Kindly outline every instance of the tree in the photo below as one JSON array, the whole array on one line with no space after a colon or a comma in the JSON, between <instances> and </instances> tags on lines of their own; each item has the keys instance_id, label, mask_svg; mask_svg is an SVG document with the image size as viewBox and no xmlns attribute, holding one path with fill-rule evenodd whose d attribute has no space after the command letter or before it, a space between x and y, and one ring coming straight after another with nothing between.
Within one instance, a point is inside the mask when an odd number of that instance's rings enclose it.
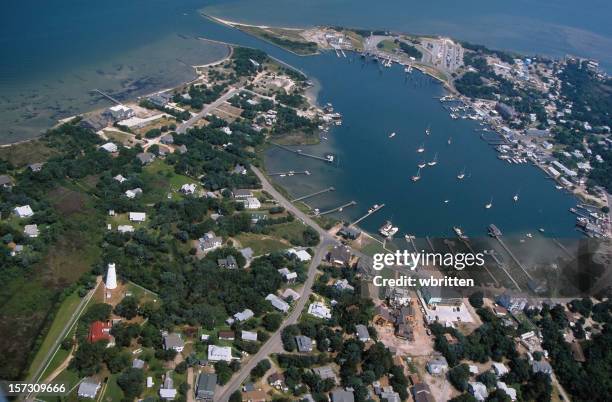
<instances>
[{"instance_id":1,"label":"tree","mask_svg":"<svg viewBox=\"0 0 612 402\"><path fill-rule=\"evenodd\" d=\"M135 317L138 313L138 301L135 297L131 296L127 296L122 299L120 303L115 306L114 312L118 315L123 317L129 320Z\"/></svg>"},{"instance_id":2,"label":"tree","mask_svg":"<svg viewBox=\"0 0 612 402\"><path fill-rule=\"evenodd\" d=\"M262 320L262 324L264 328L268 331L272 332L277 330L280 326L282 322L283 318L281 314L273 312L274 313L269 313L264 316Z\"/></svg>"},{"instance_id":3,"label":"tree","mask_svg":"<svg viewBox=\"0 0 612 402\"><path fill-rule=\"evenodd\" d=\"M93 343L85 342L80 344L74 355L74 356L70 362L69 367L78 371L81 376L89 376L95 374L101 369L101 365L103 354L106 348L107 343L105 340Z\"/></svg>"},{"instance_id":4,"label":"tree","mask_svg":"<svg viewBox=\"0 0 612 402\"><path fill-rule=\"evenodd\" d=\"M237 390L231 394L229 400L229 402L242 402L242 395L240 391L241 390Z\"/></svg>"},{"instance_id":5,"label":"tree","mask_svg":"<svg viewBox=\"0 0 612 402\"><path fill-rule=\"evenodd\" d=\"M454 387L461 391L466 391L468 387L468 382L470 374L468 364L460 364L449 370L448 374L449 380Z\"/></svg>"},{"instance_id":6,"label":"tree","mask_svg":"<svg viewBox=\"0 0 612 402\"><path fill-rule=\"evenodd\" d=\"M469 296L469 301L471 305L475 308L480 308L484 305L483 296L484 296L482 291L476 291Z\"/></svg>"},{"instance_id":7,"label":"tree","mask_svg":"<svg viewBox=\"0 0 612 402\"><path fill-rule=\"evenodd\" d=\"M486 371L488 372L483 373L478 376L478 380L488 387L486 388L494 388L497 382L497 378L496 375L492 372L490 371Z\"/></svg>"},{"instance_id":8,"label":"tree","mask_svg":"<svg viewBox=\"0 0 612 402\"><path fill-rule=\"evenodd\" d=\"M128 370L123 371L117 379L118 386L122 389L124 394L126 398L133 399L137 397L142 393L144 386L144 375L142 369L131 368L126 369Z\"/></svg>"},{"instance_id":9,"label":"tree","mask_svg":"<svg viewBox=\"0 0 612 402\"><path fill-rule=\"evenodd\" d=\"M233 372L227 363L227 362L223 361L219 361L214 364L216 375L217 373L217 380L219 385L223 385L227 383L231 378L233 374Z\"/></svg>"},{"instance_id":10,"label":"tree","mask_svg":"<svg viewBox=\"0 0 612 402\"><path fill-rule=\"evenodd\" d=\"M250 374L253 379L253 380L257 380L263 376L271 367L270 361L267 359L263 359L252 369Z\"/></svg>"}]
</instances>

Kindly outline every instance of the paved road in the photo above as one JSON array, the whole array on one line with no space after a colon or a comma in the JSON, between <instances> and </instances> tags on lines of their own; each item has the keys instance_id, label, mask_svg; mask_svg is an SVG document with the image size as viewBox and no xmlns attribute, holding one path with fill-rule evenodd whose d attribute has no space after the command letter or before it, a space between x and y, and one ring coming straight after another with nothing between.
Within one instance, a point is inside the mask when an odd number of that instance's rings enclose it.
<instances>
[{"instance_id":1,"label":"paved road","mask_svg":"<svg viewBox=\"0 0 612 402\"><path fill-rule=\"evenodd\" d=\"M177 133L181 134L185 133L187 129L191 127L198 121L203 118L212 111L230 98L237 93L243 89L241 88L234 88L230 87L230 89L226 93L210 104L206 106L199 112L188 120L180 124L177 128Z\"/></svg>"}]
</instances>

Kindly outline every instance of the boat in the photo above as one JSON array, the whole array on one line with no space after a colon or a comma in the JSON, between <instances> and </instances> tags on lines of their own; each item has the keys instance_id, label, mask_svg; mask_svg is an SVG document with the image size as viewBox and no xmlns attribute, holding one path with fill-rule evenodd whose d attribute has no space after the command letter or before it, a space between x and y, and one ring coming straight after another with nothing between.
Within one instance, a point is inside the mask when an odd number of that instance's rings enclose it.
<instances>
[{"instance_id":1,"label":"boat","mask_svg":"<svg viewBox=\"0 0 612 402\"><path fill-rule=\"evenodd\" d=\"M419 169L420 168L423 168L428 165L427 164L425 161L422 161L422 162L418 164Z\"/></svg>"},{"instance_id":2,"label":"boat","mask_svg":"<svg viewBox=\"0 0 612 402\"><path fill-rule=\"evenodd\" d=\"M443 203L449 203L449 200L447 199L443 201L445 202Z\"/></svg>"},{"instance_id":3,"label":"boat","mask_svg":"<svg viewBox=\"0 0 612 402\"><path fill-rule=\"evenodd\" d=\"M379 233L384 236L386 237L390 237L397 233L399 229L398 227L394 227L391 221L386 221L384 225L379 228Z\"/></svg>"},{"instance_id":4,"label":"boat","mask_svg":"<svg viewBox=\"0 0 612 402\"><path fill-rule=\"evenodd\" d=\"M531 238L534 236L530 233L528 233L527 232L526 237Z\"/></svg>"},{"instance_id":5,"label":"boat","mask_svg":"<svg viewBox=\"0 0 612 402\"><path fill-rule=\"evenodd\" d=\"M449 137L448 141L447 139L447 143L449 146L452 142L452 137Z\"/></svg>"},{"instance_id":6,"label":"boat","mask_svg":"<svg viewBox=\"0 0 612 402\"><path fill-rule=\"evenodd\" d=\"M428 163L429 166L435 166L437 163L437 154L438 156L437 152L434 156L433 160L429 162Z\"/></svg>"},{"instance_id":7,"label":"boat","mask_svg":"<svg viewBox=\"0 0 612 402\"><path fill-rule=\"evenodd\" d=\"M490 201L490 202L485 205L486 210L487 209L490 209L491 208L493 204L492 203L492 197Z\"/></svg>"},{"instance_id":8,"label":"boat","mask_svg":"<svg viewBox=\"0 0 612 402\"><path fill-rule=\"evenodd\" d=\"M393 132L387 137L389 138L393 138L396 134L397 133Z\"/></svg>"},{"instance_id":9,"label":"boat","mask_svg":"<svg viewBox=\"0 0 612 402\"><path fill-rule=\"evenodd\" d=\"M518 201L519 197L518 193L513 196L513 200L516 202Z\"/></svg>"},{"instance_id":10,"label":"boat","mask_svg":"<svg viewBox=\"0 0 612 402\"><path fill-rule=\"evenodd\" d=\"M544 228L539 228L538 230L542 233L546 232L545 231Z\"/></svg>"},{"instance_id":11,"label":"boat","mask_svg":"<svg viewBox=\"0 0 612 402\"><path fill-rule=\"evenodd\" d=\"M418 179L419 181L421 177L420 175L420 171L421 169L419 168L416 175L414 176L412 176L411 180L414 182L418 181Z\"/></svg>"},{"instance_id":12,"label":"boat","mask_svg":"<svg viewBox=\"0 0 612 402\"><path fill-rule=\"evenodd\" d=\"M462 180L465 178L465 169L464 169L457 175L457 179Z\"/></svg>"},{"instance_id":13,"label":"boat","mask_svg":"<svg viewBox=\"0 0 612 402\"><path fill-rule=\"evenodd\" d=\"M418 148L417 149L417 153L423 153L425 151L424 144L423 144Z\"/></svg>"},{"instance_id":14,"label":"boat","mask_svg":"<svg viewBox=\"0 0 612 402\"><path fill-rule=\"evenodd\" d=\"M461 228L457 227L453 227L453 229L456 234L459 238L463 240L467 240L468 238L463 232Z\"/></svg>"},{"instance_id":15,"label":"boat","mask_svg":"<svg viewBox=\"0 0 612 402\"><path fill-rule=\"evenodd\" d=\"M425 130L425 134L428 135L430 135L431 131L430 127L428 126Z\"/></svg>"}]
</instances>

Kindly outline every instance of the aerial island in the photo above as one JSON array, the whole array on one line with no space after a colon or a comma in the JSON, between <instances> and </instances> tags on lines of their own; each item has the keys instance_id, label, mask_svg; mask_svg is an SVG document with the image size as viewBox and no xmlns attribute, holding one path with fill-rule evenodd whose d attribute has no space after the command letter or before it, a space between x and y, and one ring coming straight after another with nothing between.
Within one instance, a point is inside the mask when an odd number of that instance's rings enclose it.
<instances>
[{"instance_id":1,"label":"aerial island","mask_svg":"<svg viewBox=\"0 0 612 402\"><path fill-rule=\"evenodd\" d=\"M612 313L606 268L610 266L609 242L594 251L592 277L601 280L592 297L568 298L560 292L541 298L537 269L510 258L499 267L526 271L515 286L496 283L487 267L479 272L476 286L463 292L434 287L408 288L372 286L372 254L382 250L376 236L308 209L271 181L261 156L267 147L314 143L343 118L330 106L320 107L310 92L311 82L302 73L256 49L230 46L224 60L194 68L198 78L181 86L123 103L100 91L114 105L66 119L35 140L0 148L2 312L0 316L0 378L70 385L62 400L137 401L224 401L493 401L604 400L612 394L609 373ZM530 58L443 38L332 27L297 29L248 26L219 20L302 56L329 50L344 58L346 51L382 65L403 64L407 73L417 68L443 82L450 94L442 99L452 117L481 120L484 133L497 133L499 157L511 163L533 163L586 202L578 223L589 236L605 238L611 234L607 194L611 191L610 81L593 60ZM417 268L426 275L443 279L447 273L432 265ZM459 234L452 247L470 249L469 239ZM58 397L30 394L28 398L55 402ZM568 268L578 283L586 272ZM383 275L390 279L399 273L389 268ZM391 229L380 228L384 237L392 237ZM333 162L333 154L318 157Z\"/></svg>"}]
</instances>

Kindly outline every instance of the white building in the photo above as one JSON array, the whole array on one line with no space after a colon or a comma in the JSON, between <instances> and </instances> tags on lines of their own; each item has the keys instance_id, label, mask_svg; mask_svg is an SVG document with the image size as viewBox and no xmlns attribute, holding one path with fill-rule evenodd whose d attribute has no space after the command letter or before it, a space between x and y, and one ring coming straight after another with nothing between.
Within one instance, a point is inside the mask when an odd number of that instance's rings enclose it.
<instances>
[{"instance_id":1,"label":"white building","mask_svg":"<svg viewBox=\"0 0 612 402\"><path fill-rule=\"evenodd\" d=\"M257 198L253 197L249 197L245 199L244 204L245 208L248 209L257 209L261 208L261 204L259 200Z\"/></svg>"},{"instance_id":2,"label":"white building","mask_svg":"<svg viewBox=\"0 0 612 402\"><path fill-rule=\"evenodd\" d=\"M23 206L19 206L14 209L14 213L20 218L24 218L33 216L33 211L29 205L25 205Z\"/></svg>"},{"instance_id":3,"label":"white building","mask_svg":"<svg viewBox=\"0 0 612 402\"><path fill-rule=\"evenodd\" d=\"M298 259L299 261L303 262L310 261L312 257L306 250L297 250L292 248L286 251L290 255L295 255Z\"/></svg>"},{"instance_id":4,"label":"white building","mask_svg":"<svg viewBox=\"0 0 612 402\"><path fill-rule=\"evenodd\" d=\"M119 120L127 119L134 116L134 111L130 108L124 105L119 104L109 108L108 110L110 114L114 119Z\"/></svg>"},{"instance_id":5,"label":"white building","mask_svg":"<svg viewBox=\"0 0 612 402\"><path fill-rule=\"evenodd\" d=\"M502 363L500 363L494 362L492 365L494 371L497 377L500 377L504 375L509 372L509 369Z\"/></svg>"},{"instance_id":6,"label":"white building","mask_svg":"<svg viewBox=\"0 0 612 402\"><path fill-rule=\"evenodd\" d=\"M111 142L109 142L104 144L99 148L105 151L110 153L114 153L118 151L118 149L117 145Z\"/></svg>"},{"instance_id":7,"label":"white building","mask_svg":"<svg viewBox=\"0 0 612 402\"><path fill-rule=\"evenodd\" d=\"M117 285L117 281L115 264L113 263L109 263L108 266L106 278L106 284L105 282L106 289L111 290L116 289Z\"/></svg>"},{"instance_id":8,"label":"white building","mask_svg":"<svg viewBox=\"0 0 612 402\"><path fill-rule=\"evenodd\" d=\"M38 228L36 224L31 224L29 225L25 225L24 230L24 234L29 237L32 238L37 238L39 234L39 232Z\"/></svg>"},{"instance_id":9,"label":"white building","mask_svg":"<svg viewBox=\"0 0 612 402\"><path fill-rule=\"evenodd\" d=\"M133 188L135 189L130 189L125 191L126 198L133 199L137 196L143 193L142 189L140 188Z\"/></svg>"},{"instance_id":10,"label":"white building","mask_svg":"<svg viewBox=\"0 0 612 402\"><path fill-rule=\"evenodd\" d=\"M213 362L222 361L230 362L232 359L231 351L231 347L224 347L213 345L208 345L208 360Z\"/></svg>"},{"instance_id":11,"label":"white building","mask_svg":"<svg viewBox=\"0 0 612 402\"><path fill-rule=\"evenodd\" d=\"M119 182L120 183L122 183L127 180L125 177L120 174L112 178L115 180Z\"/></svg>"},{"instance_id":12,"label":"white building","mask_svg":"<svg viewBox=\"0 0 612 402\"><path fill-rule=\"evenodd\" d=\"M119 225L117 229L120 233L125 233L134 232L134 227L131 225Z\"/></svg>"},{"instance_id":13,"label":"white building","mask_svg":"<svg viewBox=\"0 0 612 402\"><path fill-rule=\"evenodd\" d=\"M129 212L129 220L135 222L144 222L146 219L146 213L142 212Z\"/></svg>"},{"instance_id":14,"label":"white building","mask_svg":"<svg viewBox=\"0 0 612 402\"><path fill-rule=\"evenodd\" d=\"M278 310L284 313L286 313L290 308L289 304L288 304L277 296L273 294L269 294L266 296L266 300L269 301L272 305L274 307Z\"/></svg>"},{"instance_id":15,"label":"white building","mask_svg":"<svg viewBox=\"0 0 612 402\"><path fill-rule=\"evenodd\" d=\"M321 302L314 302L309 306L308 311L309 314L318 318L325 319L330 319L331 317L331 311L326 305Z\"/></svg>"},{"instance_id":16,"label":"white building","mask_svg":"<svg viewBox=\"0 0 612 402\"><path fill-rule=\"evenodd\" d=\"M195 193L196 187L196 185L192 183L190 184L185 184L181 187L180 192L182 192L184 194L190 195Z\"/></svg>"}]
</instances>

